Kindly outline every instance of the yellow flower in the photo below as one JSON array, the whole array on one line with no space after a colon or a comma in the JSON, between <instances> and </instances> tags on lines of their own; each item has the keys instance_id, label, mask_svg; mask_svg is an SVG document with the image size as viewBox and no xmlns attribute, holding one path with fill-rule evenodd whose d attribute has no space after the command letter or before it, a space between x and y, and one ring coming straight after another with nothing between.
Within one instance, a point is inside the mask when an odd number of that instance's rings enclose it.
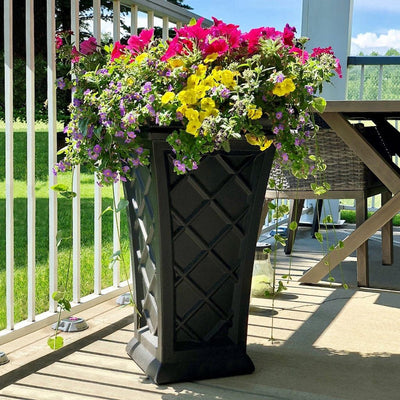
<instances>
[{"instance_id":1,"label":"yellow flower","mask_svg":"<svg viewBox=\"0 0 400 400\"><path fill-rule=\"evenodd\" d=\"M207 56L204 61L206 63L210 63L214 61L218 57L218 53L214 53L207 55Z\"/></svg>"},{"instance_id":2,"label":"yellow flower","mask_svg":"<svg viewBox=\"0 0 400 400\"><path fill-rule=\"evenodd\" d=\"M133 85L134 81L131 77L128 77L126 82L128 86L129 86Z\"/></svg>"},{"instance_id":3,"label":"yellow flower","mask_svg":"<svg viewBox=\"0 0 400 400\"><path fill-rule=\"evenodd\" d=\"M215 108L213 109L208 109L204 111L200 111L199 116L200 121L202 121L206 118L210 116L217 116L219 112L219 110Z\"/></svg>"},{"instance_id":4,"label":"yellow flower","mask_svg":"<svg viewBox=\"0 0 400 400\"><path fill-rule=\"evenodd\" d=\"M138 63L140 63L146 59L147 57L148 59L148 55L147 53L144 53L140 54L140 55L136 57L135 61Z\"/></svg>"},{"instance_id":5,"label":"yellow flower","mask_svg":"<svg viewBox=\"0 0 400 400\"><path fill-rule=\"evenodd\" d=\"M204 97L207 89L207 87L201 84L195 87L194 90L196 94L197 99L200 99Z\"/></svg>"},{"instance_id":6,"label":"yellow flower","mask_svg":"<svg viewBox=\"0 0 400 400\"><path fill-rule=\"evenodd\" d=\"M295 90L295 86L292 79L291 78L287 78L283 81L276 84L273 90L273 94L274 94L280 97L284 96L294 91Z\"/></svg>"},{"instance_id":7,"label":"yellow flower","mask_svg":"<svg viewBox=\"0 0 400 400\"><path fill-rule=\"evenodd\" d=\"M256 109L254 105L253 105L249 107L247 111L249 119L257 119L261 118L262 114L262 110L263 109L259 108Z\"/></svg>"},{"instance_id":8,"label":"yellow flower","mask_svg":"<svg viewBox=\"0 0 400 400\"><path fill-rule=\"evenodd\" d=\"M202 109L204 110L213 109L215 108L215 104L214 100L208 97L206 97L202 99L200 104Z\"/></svg>"},{"instance_id":9,"label":"yellow flower","mask_svg":"<svg viewBox=\"0 0 400 400\"><path fill-rule=\"evenodd\" d=\"M186 127L186 132L187 132L195 136L198 136L198 132L201 126L201 122L197 119L196 121L195 119L189 121Z\"/></svg>"},{"instance_id":10,"label":"yellow flower","mask_svg":"<svg viewBox=\"0 0 400 400\"><path fill-rule=\"evenodd\" d=\"M204 77L207 70L207 66L203 65L204 64L199 64L197 69L196 70L196 76L200 77Z\"/></svg>"},{"instance_id":11,"label":"yellow flower","mask_svg":"<svg viewBox=\"0 0 400 400\"><path fill-rule=\"evenodd\" d=\"M187 105L183 105L179 107L178 107L176 111L182 114L182 115L186 115L185 114L188 108Z\"/></svg>"},{"instance_id":12,"label":"yellow flower","mask_svg":"<svg viewBox=\"0 0 400 400\"><path fill-rule=\"evenodd\" d=\"M172 58L171 57L168 61L168 63L172 69L180 67L184 65L184 63L182 59Z\"/></svg>"},{"instance_id":13,"label":"yellow flower","mask_svg":"<svg viewBox=\"0 0 400 400\"><path fill-rule=\"evenodd\" d=\"M227 88L232 89L236 86L236 82L234 79L235 74L232 71L228 70L222 70L221 73L221 83L227 87Z\"/></svg>"},{"instance_id":14,"label":"yellow flower","mask_svg":"<svg viewBox=\"0 0 400 400\"><path fill-rule=\"evenodd\" d=\"M175 98L175 94L174 93L169 91L169 92L164 93L164 94L161 98L161 102L162 104L166 104L170 102Z\"/></svg>"},{"instance_id":15,"label":"yellow flower","mask_svg":"<svg viewBox=\"0 0 400 400\"><path fill-rule=\"evenodd\" d=\"M192 75L190 75L187 80L187 88L189 89L193 89L197 84L198 86L199 80L200 82L200 77L194 74Z\"/></svg>"},{"instance_id":16,"label":"yellow flower","mask_svg":"<svg viewBox=\"0 0 400 400\"><path fill-rule=\"evenodd\" d=\"M207 90L217 85L217 83L213 77L214 76L208 75L202 82L202 83L207 89Z\"/></svg>"},{"instance_id":17,"label":"yellow flower","mask_svg":"<svg viewBox=\"0 0 400 400\"><path fill-rule=\"evenodd\" d=\"M219 67L217 67L212 70L212 77L216 82L220 82L221 80L221 71Z\"/></svg>"},{"instance_id":18,"label":"yellow flower","mask_svg":"<svg viewBox=\"0 0 400 400\"><path fill-rule=\"evenodd\" d=\"M199 117L199 113L198 111L191 108L187 108L184 114L186 118L190 121L198 121Z\"/></svg>"},{"instance_id":19,"label":"yellow flower","mask_svg":"<svg viewBox=\"0 0 400 400\"><path fill-rule=\"evenodd\" d=\"M183 90L178 94L178 98L182 104L187 105L185 104L193 105L191 104L196 104L197 100L196 94L195 90Z\"/></svg>"},{"instance_id":20,"label":"yellow flower","mask_svg":"<svg viewBox=\"0 0 400 400\"><path fill-rule=\"evenodd\" d=\"M268 140L264 137L258 137L254 135L250 134L246 134L245 136L248 143L252 145L258 145L261 151L263 151L270 147L273 142L273 140Z\"/></svg>"}]
</instances>

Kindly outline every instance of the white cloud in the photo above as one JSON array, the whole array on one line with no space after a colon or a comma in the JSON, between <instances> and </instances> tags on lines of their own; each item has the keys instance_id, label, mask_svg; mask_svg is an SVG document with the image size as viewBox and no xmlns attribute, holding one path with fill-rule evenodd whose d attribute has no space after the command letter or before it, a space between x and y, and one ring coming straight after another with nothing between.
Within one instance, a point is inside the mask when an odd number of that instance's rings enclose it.
<instances>
[{"instance_id":1,"label":"white cloud","mask_svg":"<svg viewBox=\"0 0 400 400\"><path fill-rule=\"evenodd\" d=\"M359 34L354 38L354 36L351 41L351 55L357 55L362 51L365 55L369 55L373 51L375 51L382 55L384 55L389 48L394 48L400 51L400 30L394 29L390 29L387 33L378 35L372 32L368 32Z\"/></svg>"}]
</instances>

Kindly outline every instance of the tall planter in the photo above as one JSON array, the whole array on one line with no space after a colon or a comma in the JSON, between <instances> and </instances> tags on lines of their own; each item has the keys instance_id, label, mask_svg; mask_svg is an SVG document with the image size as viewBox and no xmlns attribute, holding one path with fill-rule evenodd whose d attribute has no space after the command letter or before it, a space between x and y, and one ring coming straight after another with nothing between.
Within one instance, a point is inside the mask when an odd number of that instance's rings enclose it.
<instances>
[{"instance_id":1,"label":"tall planter","mask_svg":"<svg viewBox=\"0 0 400 400\"><path fill-rule=\"evenodd\" d=\"M127 346L127 352L140 368L158 384L180 381L251 373L255 367L246 352L247 322L252 270L260 216L264 195L274 153L273 147L263 152L243 141L233 142L230 153L216 152L203 159L198 170L179 176L173 173L171 148L165 141L165 132L150 132L151 146L151 166L138 168L131 180L124 185L125 196L129 203L128 212L131 240L131 259L133 267L134 295L138 310L135 314L135 334Z\"/></svg>"}]
</instances>

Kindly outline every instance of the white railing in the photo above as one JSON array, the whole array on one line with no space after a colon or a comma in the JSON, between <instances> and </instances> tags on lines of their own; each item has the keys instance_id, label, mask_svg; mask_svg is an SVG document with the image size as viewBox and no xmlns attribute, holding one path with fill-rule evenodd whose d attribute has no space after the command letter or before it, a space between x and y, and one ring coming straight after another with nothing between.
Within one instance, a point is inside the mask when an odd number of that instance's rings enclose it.
<instances>
[{"instance_id":1,"label":"white railing","mask_svg":"<svg viewBox=\"0 0 400 400\"><path fill-rule=\"evenodd\" d=\"M14 237L14 178L13 174L14 162L13 87L13 0L4 0L5 123L5 142L6 230L6 259L0 261L6 265L6 294L5 299L0 298L1 303L5 300L7 325L0 333L0 345L56 321L56 304L51 295L58 288L57 218L58 214L56 193L49 189L49 225L48 229L49 247L49 300L48 310L38 315L35 312L35 294L36 286L35 277L36 257L35 234L36 230L35 165L35 74L34 42L35 30L44 28L34 26L34 1L26 0L26 13L25 17L26 33L26 106L27 136L27 234L28 238L27 257L27 270L28 288L26 301L28 319L23 321L15 321L14 312L15 297L14 286L15 264L14 259L18 244ZM102 211L102 190L96 183L94 193L94 274L92 294L81 298L81 270L80 259L81 245L80 174L79 169L74 176L73 189L78 195L73 201L73 305L71 313L76 313L126 291L126 281L121 278L119 264L114 264L112 287L102 289L102 222L100 218ZM154 27L156 18L161 18L163 38L167 39L170 26L180 26L199 16L164 0L113 0L113 40L120 40L120 14L121 6L130 7L131 33L135 34L141 23L138 15L147 14L147 27ZM56 31L55 6L54 0L47 0L47 95L48 117L48 166L49 188L57 183L57 177L53 175L52 169L57 160L57 132L55 35ZM99 44L101 40L102 26L100 16L101 4L100 0L93 0L93 33ZM71 29L74 33L76 42L79 42L79 0L71 0ZM119 217L117 213L114 217L114 232L113 236L114 250L118 249L119 245L118 235ZM115 191L119 197L120 186L115 184ZM208 26L211 21L205 21Z\"/></svg>"}]
</instances>

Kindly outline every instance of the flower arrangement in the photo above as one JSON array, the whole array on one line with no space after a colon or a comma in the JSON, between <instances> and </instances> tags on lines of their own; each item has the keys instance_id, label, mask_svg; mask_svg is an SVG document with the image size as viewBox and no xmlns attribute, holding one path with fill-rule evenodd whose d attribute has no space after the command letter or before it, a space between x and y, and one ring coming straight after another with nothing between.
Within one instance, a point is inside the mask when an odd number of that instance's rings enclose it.
<instances>
[{"instance_id":1,"label":"flower arrangement","mask_svg":"<svg viewBox=\"0 0 400 400\"><path fill-rule=\"evenodd\" d=\"M292 171L295 176L303 178L324 168L318 154L310 154L307 144L314 136L311 108L323 111L325 101L316 95L336 72L340 75L340 65L330 48L315 48L310 55L304 48L307 38L295 38L296 29L286 25L282 32L272 28L259 28L243 34L236 25L228 24L214 18L214 24L207 28L202 28L202 18L176 30L176 36L167 42L153 38L153 29L144 30L137 36L131 36L125 45L119 42L101 48L93 37L83 41L78 50L70 41L70 32L58 33L56 43L59 59L72 65L70 78L58 78L57 87L72 89L71 119L65 130L67 135L64 159L55 166L54 172L63 171L77 164L86 164L97 173L101 183L106 184L129 178L132 168L149 163L149 153L145 138L146 127L159 126L170 126L175 129L166 138L175 157L174 168L178 175L196 169L204 155L220 149L228 151L230 141L244 136L249 143L259 147L261 152L273 144L276 148L276 162ZM263 123L266 118L271 123L267 132Z\"/></svg>"}]
</instances>

